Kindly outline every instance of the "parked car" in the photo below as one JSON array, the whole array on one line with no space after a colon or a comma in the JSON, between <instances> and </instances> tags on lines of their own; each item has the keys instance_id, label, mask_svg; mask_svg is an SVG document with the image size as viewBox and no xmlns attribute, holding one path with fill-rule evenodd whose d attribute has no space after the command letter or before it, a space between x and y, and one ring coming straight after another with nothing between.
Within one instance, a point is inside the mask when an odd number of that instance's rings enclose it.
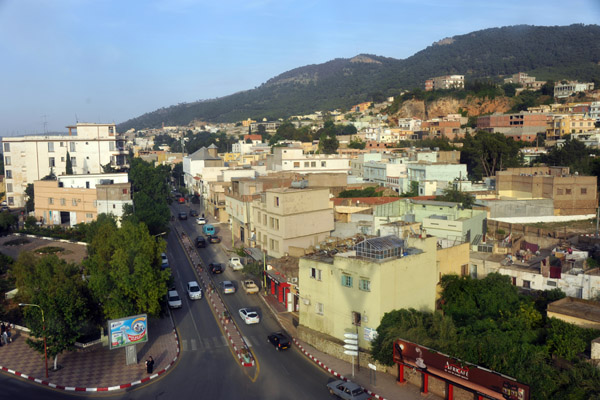
<instances>
[{"instance_id":1,"label":"parked car","mask_svg":"<svg viewBox=\"0 0 600 400\"><path fill-rule=\"evenodd\" d=\"M241 270L243 269L243 265L242 265L240 257L234 256L236 257L231 257L229 261L229 265L234 271Z\"/></svg>"},{"instance_id":2,"label":"parked car","mask_svg":"<svg viewBox=\"0 0 600 400\"><path fill-rule=\"evenodd\" d=\"M206 223L206 219L203 217L199 217L196 219L196 223L199 225L205 225Z\"/></svg>"},{"instance_id":3,"label":"parked car","mask_svg":"<svg viewBox=\"0 0 600 400\"><path fill-rule=\"evenodd\" d=\"M166 253L161 253L161 268L164 269L168 268L169 267L169 263L168 258Z\"/></svg>"},{"instance_id":4,"label":"parked car","mask_svg":"<svg viewBox=\"0 0 600 400\"><path fill-rule=\"evenodd\" d=\"M211 235L207 236L209 242L215 244L215 243L219 243L221 242L221 238L219 236L215 235Z\"/></svg>"},{"instance_id":5,"label":"parked car","mask_svg":"<svg viewBox=\"0 0 600 400\"><path fill-rule=\"evenodd\" d=\"M187 283L187 291L188 295L191 300L200 299L202 299L202 291L200 287L196 281L191 281Z\"/></svg>"},{"instance_id":6,"label":"parked car","mask_svg":"<svg viewBox=\"0 0 600 400\"><path fill-rule=\"evenodd\" d=\"M193 209L191 209L189 213L190 217L197 217L199 215L198 211L197 211Z\"/></svg>"},{"instance_id":7,"label":"parked car","mask_svg":"<svg viewBox=\"0 0 600 400\"><path fill-rule=\"evenodd\" d=\"M187 220L188 216L187 218L187 213L185 212L179 212L178 216L179 220Z\"/></svg>"},{"instance_id":8,"label":"parked car","mask_svg":"<svg viewBox=\"0 0 600 400\"><path fill-rule=\"evenodd\" d=\"M206 243L207 243L206 239L202 236L197 236L195 242L197 248L202 248L206 247Z\"/></svg>"},{"instance_id":9,"label":"parked car","mask_svg":"<svg viewBox=\"0 0 600 400\"><path fill-rule=\"evenodd\" d=\"M209 271L213 274L218 274L223 273L224 269L223 265L219 263L210 263L208 267L209 267Z\"/></svg>"},{"instance_id":10,"label":"parked car","mask_svg":"<svg viewBox=\"0 0 600 400\"><path fill-rule=\"evenodd\" d=\"M234 294L236 290L235 287L231 281L224 281L220 284L222 285L222 289L224 294Z\"/></svg>"},{"instance_id":11,"label":"parked car","mask_svg":"<svg viewBox=\"0 0 600 400\"><path fill-rule=\"evenodd\" d=\"M247 308L243 308L239 310L239 312L240 316L245 323L248 324L256 324L260 322L260 318L258 313Z\"/></svg>"},{"instance_id":12,"label":"parked car","mask_svg":"<svg viewBox=\"0 0 600 400\"><path fill-rule=\"evenodd\" d=\"M343 399L348 400L367 400L372 398L368 393L364 392L363 388L359 385L353 382L340 380L336 380L327 384L330 393L335 395Z\"/></svg>"},{"instance_id":13,"label":"parked car","mask_svg":"<svg viewBox=\"0 0 600 400\"><path fill-rule=\"evenodd\" d=\"M273 345L274 345L277 351L284 350L285 350L291 347L290 341L288 337L282 333L280 332L274 332L268 336L267 341Z\"/></svg>"},{"instance_id":14,"label":"parked car","mask_svg":"<svg viewBox=\"0 0 600 400\"><path fill-rule=\"evenodd\" d=\"M182 306L182 302L176 290L169 290L167 295L168 299L168 304L170 308L181 308Z\"/></svg>"}]
</instances>

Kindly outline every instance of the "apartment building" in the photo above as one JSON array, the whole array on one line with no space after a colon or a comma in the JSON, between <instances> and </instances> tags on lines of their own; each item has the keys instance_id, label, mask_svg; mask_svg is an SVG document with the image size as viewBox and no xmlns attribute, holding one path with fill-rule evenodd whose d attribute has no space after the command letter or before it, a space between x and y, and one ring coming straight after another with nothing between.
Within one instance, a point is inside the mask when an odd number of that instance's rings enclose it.
<instances>
[{"instance_id":1,"label":"apartment building","mask_svg":"<svg viewBox=\"0 0 600 400\"><path fill-rule=\"evenodd\" d=\"M310 247L315 246L329 236L334 227L333 209L329 205L329 188L317 189L307 188L303 189L287 188L268 189L261 194L259 199L254 200L252 204L252 226L257 244L271 256L276 258L281 257L290 252L299 253Z\"/></svg>"},{"instance_id":2,"label":"apartment building","mask_svg":"<svg viewBox=\"0 0 600 400\"><path fill-rule=\"evenodd\" d=\"M568 167L531 167L529 168L510 168L505 171L497 171L496 176L496 194L499 199L552 199L554 204L554 215L583 215L596 213L598 201L597 196L597 178L593 176L571 175Z\"/></svg>"},{"instance_id":3,"label":"apartment building","mask_svg":"<svg viewBox=\"0 0 600 400\"><path fill-rule=\"evenodd\" d=\"M581 83L574 81L563 83L559 83L555 84L554 89L554 97L559 98L563 98L568 97L576 93L594 90L594 83L589 82Z\"/></svg>"},{"instance_id":4,"label":"apartment building","mask_svg":"<svg viewBox=\"0 0 600 400\"><path fill-rule=\"evenodd\" d=\"M599 121L600 119L600 101L596 101L591 103L590 106L589 116L597 121Z\"/></svg>"},{"instance_id":5,"label":"apartment building","mask_svg":"<svg viewBox=\"0 0 600 400\"><path fill-rule=\"evenodd\" d=\"M298 334L301 339L322 348L318 343L317 336L326 335L339 342L343 341L345 332L358 333L360 349L369 349L384 314L392 310L412 308L425 311L434 311L436 296L436 286L439 279L436 254L437 239L433 238L402 240L395 236L386 236L366 240L357 244L354 250L338 253L333 256L323 253L302 257L299 264L298 283L300 290L299 324Z\"/></svg>"},{"instance_id":6,"label":"apartment building","mask_svg":"<svg viewBox=\"0 0 600 400\"><path fill-rule=\"evenodd\" d=\"M55 180L39 180L34 182L35 204L35 215L36 219L47 225L64 225L73 226L79 223L88 223L96 220L98 213L113 214L118 220L123 216L123 206L133 204L131 196L131 185L128 181L128 173L66 175L60 176Z\"/></svg>"},{"instance_id":7,"label":"apartment building","mask_svg":"<svg viewBox=\"0 0 600 400\"><path fill-rule=\"evenodd\" d=\"M298 147L273 147L273 154L267 155L267 170L274 171L288 171L302 173L348 172L350 169L350 160L348 156L333 154L305 154L302 148Z\"/></svg>"},{"instance_id":8,"label":"apartment building","mask_svg":"<svg viewBox=\"0 0 600 400\"><path fill-rule=\"evenodd\" d=\"M477 118L477 129L484 130L492 133L513 134L524 134L535 135L538 133L545 133L551 125L552 121L551 115L542 113L521 113L517 114L496 114L481 116Z\"/></svg>"},{"instance_id":9,"label":"apartment building","mask_svg":"<svg viewBox=\"0 0 600 400\"><path fill-rule=\"evenodd\" d=\"M372 161L382 161L382 153L379 152L375 153L364 153L360 154L355 158L350 159L350 170L349 174L355 177L361 178L364 177L364 163Z\"/></svg>"},{"instance_id":10,"label":"apartment building","mask_svg":"<svg viewBox=\"0 0 600 400\"><path fill-rule=\"evenodd\" d=\"M5 188L8 205L15 207L23 207L25 203L25 189L27 185L48 175L52 172L57 176L65 174L68 153L75 174L97 174L102 172L102 166L108 164L115 168L119 168L125 165L127 152L125 150L124 138L116 132L116 124L104 124L78 123L74 126L67 126L68 134L3 137L2 141L5 170Z\"/></svg>"},{"instance_id":11,"label":"apartment building","mask_svg":"<svg viewBox=\"0 0 600 400\"><path fill-rule=\"evenodd\" d=\"M548 129L547 134L547 139L558 139L563 136L569 134L577 134L584 133L595 130L595 125L596 119L583 114L566 114L562 115L555 115L552 124L551 128Z\"/></svg>"},{"instance_id":12,"label":"apartment building","mask_svg":"<svg viewBox=\"0 0 600 400\"><path fill-rule=\"evenodd\" d=\"M464 75L445 75L431 78L425 81L425 91L450 89L454 88L459 89L464 89Z\"/></svg>"},{"instance_id":13,"label":"apartment building","mask_svg":"<svg viewBox=\"0 0 600 400\"><path fill-rule=\"evenodd\" d=\"M525 89L538 90L545 84L545 81L537 81L535 77L527 75L529 74L521 72L514 74L510 77L504 79L504 83L507 84L513 83L522 85Z\"/></svg>"},{"instance_id":14,"label":"apartment building","mask_svg":"<svg viewBox=\"0 0 600 400\"><path fill-rule=\"evenodd\" d=\"M421 131L427 132L430 137L442 137L451 140L458 138L463 138L466 132L461 127L461 119L446 118L436 118L421 122Z\"/></svg>"}]
</instances>

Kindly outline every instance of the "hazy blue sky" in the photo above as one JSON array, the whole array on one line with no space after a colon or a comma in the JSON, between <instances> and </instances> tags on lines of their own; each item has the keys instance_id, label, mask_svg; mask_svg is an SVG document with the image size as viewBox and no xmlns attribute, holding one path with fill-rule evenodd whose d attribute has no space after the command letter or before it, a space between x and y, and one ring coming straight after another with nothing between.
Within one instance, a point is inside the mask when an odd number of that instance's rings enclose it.
<instances>
[{"instance_id":1,"label":"hazy blue sky","mask_svg":"<svg viewBox=\"0 0 600 400\"><path fill-rule=\"evenodd\" d=\"M159 108L179 103L217 97L256 87L270 78L293 68L366 53L403 59L443 38L486 28L519 24L544 25L592 24L600 22L600 0L371 0L359 1L301 0L147 0L0 0L0 135L39 133L46 131L65 131L64 126L80 122L121 122Z\"/></svg>"}]
</instances>

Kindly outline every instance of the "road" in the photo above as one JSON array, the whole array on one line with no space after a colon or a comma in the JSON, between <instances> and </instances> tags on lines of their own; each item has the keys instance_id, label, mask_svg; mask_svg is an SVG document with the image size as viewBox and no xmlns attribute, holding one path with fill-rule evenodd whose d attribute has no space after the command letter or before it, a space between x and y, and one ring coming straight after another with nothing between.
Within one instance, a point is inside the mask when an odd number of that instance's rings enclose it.
<instances>
[{"instance_id":1,"label":"road","mask_svg":"<svg viewBox=\"0 0 600 400\"><path fill-rule=\"evenodd\" d=\"M325 387L332 377L305 357L294 347L279 353L266 339L269 333L280 330L278 323L256 295L246 295L241 287L242 273L233 271L229 268L222 274L213 277L217 283L227 279L233 281L237 289L236 293L222 296L255 356L257 368L243 368L227 343L226 339L205 299L192 301L186 295L185 285L187 281L198 280L175 234L171 233L167 238L168 247L167 252L177 288L183 302L183 307L172 312L181 343L181 357L169 372L145 385L128 390L104 394L78 394L50 389L32 384L8 374L0 374L1 397L13 400L24 399L70 399L96 397L108 397L116 399L188 399L192 398L223 399L241 398L248 399L331 399ZM221 262L226 265L228 257L219 245L213 244L198 250L205 263ZM250 307L258 311L262 321L255 325L245 325L238 315L238 308ZM194 239L200 231L193 218L174 223L182 228ZM180 211L189 211L189 204L171 206L175 214Z\"/></svg>"}]
</instances>

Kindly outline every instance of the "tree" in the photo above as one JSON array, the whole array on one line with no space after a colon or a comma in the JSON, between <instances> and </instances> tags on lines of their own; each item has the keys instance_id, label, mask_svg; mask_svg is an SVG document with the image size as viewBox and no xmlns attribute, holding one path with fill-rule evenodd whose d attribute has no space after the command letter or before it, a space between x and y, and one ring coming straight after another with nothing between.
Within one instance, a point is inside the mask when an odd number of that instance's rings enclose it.
<instances>
[{"instance_id":1,"label":"tree","mask_svg":"<svg viewBox=\"0 0 600 400\"><path fill-rule=\"evenodd\" d=\"M577 172L584 175L589 175L594 172L595 164L595 159L589 156L591 155L598 154L598 151L587 147L584 143L578 140L568 137L567 139L561 147L555 146L546 154L540 157L540 162L542 162L552 166L565 166L569 167L571 172Z\"/></svg>"},{"instance_id":2,"label":"tree","mask_svg":"<svg viewBox=\"0 0 600 400\"><path fill-rule=\"evenodd\" d=\"M135 211L133 216L130 214L124 215L124 219L128 218L135 217L134 221L140 221L145 223L152 234L158 234L167 231L170 214L167 203L169 192L167 183L171 172L169 167L163 165L156 167L138 158L134 158L131 162L131 167L129 173L129 179L132 185L133 207L130 211Z\"/></svg>"},{"instance_id":3,"label":"tree","mask_svg":"<svg viewBox=\"0 0 600 400\"><path fill-rule=\"evenodd\" d=\"M11 269L15 277L20 299L25 303L40 305L39 307L27 306L24 310L24 319L31 332L33 338L27 339L27 344L38 351L44 354L43 337L46 337L48 355L54 358L54 366L56 370L58 356L63 352L72 348L79 337L84 327L93 319L89 294L83 281L79 267L73 264L69 264L55 255L47 255L39 258L28 252L23 252ZM44 312L45 327L42 322L40 307Z\"/></svg>"},{"instance_id":4,"label":"tree","mask_svg":"<svg viewBox=\"0 0 600 400\"><path fill-rule=\"evenodd\" d=\"M339 146L339 142L335 136L335 134L327 134L323 133L320 137L319 142L319 152L326 154L335 154Z\"/></svg>"},{"instance_id":5,"label":"tree","mask_svg":"<svg viewBox=\"0 0 600 400\"><path fill-rule=\"evenodd\" d=\"M408 191L401 194L401 197L415 197L419 195L418 189L419 187L419 183L416 181L411 181L410 183L410 187Z\"/></svg>"},{"instance_id":6,"label":"tree","mask_svg":"<svg viewBox=\"0 0 600 400\"><path fill-rule=\"evenodd\" d=\"M27 196L27 198L25 206L27 211L31 211L35 210L35 206L34 199L35 198L34 193L34 184L31 183L27 184L27 185L25 189L25 193Z\"/></svg>"},{"instance_id":7,"label":"tree","mask_svg":"<svg viewBox=\"0 0 600 400\"><path fill-rule=\"evenodd\" d=\"M71 158L69 153L67 150L66 161L66 169L65 174L68 175L73 175L73 168Z\"/></svg>"},{"instance_id":8,"label":"tree","mask_svg":"<svg viewBox=\"0 0 600 400\"><path fill-rule=\"evenodd\" d=\"M435 200L439 201L443 201L461 203L462 207L466 209L471 209L475 201L475 197L465 192L453 188L453 187L449 187L443 190L443 194L439 196L436 196Z\"/></svg>"},{"instance_id":9,"label":"tree","mask_svg":"<svg viewBox=\"0 0 600 400\"><path fill-rule=\"evenodd\" d=\"M495 176L496 171L499 171L509 167L517 167L522 165L522 156L520 153L521 144L499 133L491 133L483 131L479 131L473 136L467 134L464 139L463 146L461 153L461 163L466 164L470 175L476 179L480 179L484 176L486 177Z\"/></svg>"},{"instance_id":10,"label":"tree","mask_svg":"<svg viewBox=\"0 0 600 400\"><path fill-rule=\"evenodd\" d=\"M89 281L89 287L95 298L101 306L104 317L108 319L113 319L143 313L155 316L159 314L161 309L160 303L167 290L167 284L170 274L169 270L161 270L161 254L165 249L165 242L152 236L144 224L127 221L123 222L121 228L117 228L111 221L107 220L98 226L89 245L89 258L84 261L85 272Z\"/></svg>"},{"instance_id":11,"label":"tree","mask_svg":"<svg viewBox=\"0 0 600 400\"><path fill-rule=\"evenodd\" d=\"M4 232L10 230L10 228L16 224L18 220L18 216L14 215L7 211L3 211L5 212L0 212L0 230Z\"/></svg>"},{"instance_id":12,"label":"tree","mask_svg":"<svg viewBox=\"0 0 600 400\"><path fill-rule=\"evenodd\" d=\"M352 139L348 145L349 148L358 149L362 150L363 149L366 147L366 143L364 142L359 138L354 138L356 139Z\"/></svg>"}]
</instances>

